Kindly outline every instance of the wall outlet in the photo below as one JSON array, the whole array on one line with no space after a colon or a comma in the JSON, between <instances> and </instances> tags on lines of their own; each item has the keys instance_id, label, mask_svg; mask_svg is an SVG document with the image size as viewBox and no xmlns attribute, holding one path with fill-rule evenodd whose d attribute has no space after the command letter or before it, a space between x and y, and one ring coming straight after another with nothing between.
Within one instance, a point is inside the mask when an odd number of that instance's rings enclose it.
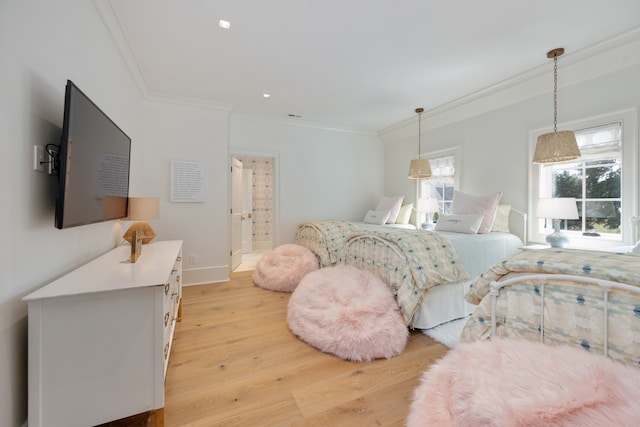
<instances>
[{"instance_id":1,"label":"wall outlet","mask_svg":"<svg viewBox=\"0 0 640 427\"><path fill-rule=\"evenodd\" d=\"M196 264L197 262L197 255L193 254L192 253L189 257L189 264Z\"/></svg>"},{"instance_id":2,"label":"wall outlet","mask_svg":"<svg viewBox=\"0 0 640 427\"><path fill-rule=\"evenodd\" d=\"M33 146L34 152L33 169L37 171L44 171L45 169L45 152L44 147L36 145Z\"/></svg>"}]
</instances>

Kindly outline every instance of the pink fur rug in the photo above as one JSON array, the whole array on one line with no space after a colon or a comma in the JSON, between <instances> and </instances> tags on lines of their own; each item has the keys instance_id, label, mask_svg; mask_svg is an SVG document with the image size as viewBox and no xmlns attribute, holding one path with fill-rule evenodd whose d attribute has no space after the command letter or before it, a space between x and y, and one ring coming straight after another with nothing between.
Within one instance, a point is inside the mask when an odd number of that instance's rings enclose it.
<instances>
[{"instance_id":1,"label":"pink fur rug","mask_svg":"<svg viewBox=\"0 0 640 427\"><path fill-rule=\"evenodd\" d=\"M268 252L261 256L257 263L252 276L253 282L258 286L268 290L283 292L292 292L296 287L300 281L306 274L319 268L319 261L313 252L307 248L296 244L283 244Z\"/></svg>"},{"instance_id":2,"label":"pink fur rug","mask_svg":"<svg viewBox=\"0 0 640 427\"><path fill-rule=\"evenodd\" d=\"M290 330L302 340L324 352L330 353L344 359L355 361L368 361L378 358L390 358L401 353L407 345L408 333L403 317L392 293L382 281L372 273L363 271L351 266L340 265L333 267L327 267L306 275L292 294L288 306L287 320Z\"/></svg>"},{"instance_id":3,"label":"pink fur rug","mask_svg":"<svg viewBox=\"0 0 640 427\"><path fill-rule=\"evenodd\" d=\"M620 364L578 348L518 340L496 339L459 345L423 374L420 385L415 391L407 422L408 427L429 426L630 426L640 426L640 369Z\"/></svg>"}]
</instances>

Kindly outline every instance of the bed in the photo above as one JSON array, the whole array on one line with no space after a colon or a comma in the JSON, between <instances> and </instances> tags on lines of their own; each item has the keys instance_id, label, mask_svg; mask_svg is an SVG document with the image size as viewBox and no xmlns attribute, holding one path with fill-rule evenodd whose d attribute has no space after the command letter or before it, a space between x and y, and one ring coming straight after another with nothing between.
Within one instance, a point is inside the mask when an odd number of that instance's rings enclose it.
<instances>
[{"instance_id":1,"label":"bed","mask_svg":"<svg viewBox=\"0 0 640 427\"><path fill-rule=\"evenodd\" d=\"M395 223L382 226L336 220L303 223L298 228L295 242L310 249L319 258L321 267L331 266L342 263L372 272L382 279L396 297L407 325L412 328L427 329L470 314L474 307L466 302L464 297L469 289L470 280L481 274L500 260L518 251L526 242L526 214L499 203L502 194L498 192L488 196L475 196L456 191L451 209L454 214L440 215L434 232L420 229L400 230Z\"/></svg>"},{"instance_id":2,"label":"bed","mask_svg":"<svg viewBox=\"0 0 640 427\"><path fill-rule=\"evenodd\" d=\"M408 224L390 224L378 225L361 222L357 222L341 220L320 220L316 221L309 221L299 224L297 228L295 242L311 250L317 257L321 267L335 266L338 262L340 257L340 253L348 237L352 234L359 231L366 231L392 229L411 229L415 230L415 226Z\"/></svg>"},{"instance_id":3,"label":"bed","mask_svg":"<svg viewBox=\"0 0 640 427\"><path fill-rule=\"evenodd\" d=\"M475 307L465 301L464 297L468 291L472 279L481 274L500 260L518 251L524 242L512 233L496 232L481 234L465 234L450 232L443 232L395 230L370 230L352 233L347 239L340 254L340 262L373 272L383 280L395 295L407 325L412 328L428 329L449 321L463 317L471 313Z\"/></svg>"},{"instance_id":4,"label":"bed","mask_svg":"<svg viewBox=\"0 0 640 427\"><path fill-rule=\"evenodd\" d=\"M420 385L415 389L407 421L407 426L502 425L543 425L548 426L593 425L636 426L640 412L637 406L640 395L640 272L638 254L550 249L524 252L497 265L475 282L469 298L474 301L481 297L480 305L463 330L462 342L423 374Z\"/></svg>"},{"instance_id":5,"label":"bed","mask_svg":"<svg viewBox=\"0 0 640 427\"><path fill-rule=\"evenodd\" d=\"M461 343L489 339L492 333L498 337L534 340L543 340L548 343L570 343L596 353L607 354L611 359L640 367L640 256L635 253L548 248L540 250L526 250L512 256L497 264L472 283L466 301L477 305L461 334ZM601 287L601 281L608 281Z\"/></svg>"}]
</instances>

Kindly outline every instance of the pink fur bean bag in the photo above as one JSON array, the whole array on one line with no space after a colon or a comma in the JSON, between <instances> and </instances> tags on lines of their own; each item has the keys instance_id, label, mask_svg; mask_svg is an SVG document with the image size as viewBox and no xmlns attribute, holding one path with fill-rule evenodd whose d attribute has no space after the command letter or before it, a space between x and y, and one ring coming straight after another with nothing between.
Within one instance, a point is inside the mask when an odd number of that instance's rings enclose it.
<instances>
[{"instance_id":1,"label":"pink fur bean bag","mask_svg":"<svg viewBox=\"0 0 640 427\"><path fill-rule=\"evenodd\" d=\"M612 426L640 426L640 369L615 362L582 349L521 340L495 339L459 345L423 374L420 385L415 391L407 422L407 427L430 426Z\"/></svg>"},{"instance_id":2,"label":"pink fur bean bag","mask_svg":"<svg viewBox=\"0 0 640 427\"><path fill-rule=\"evenodd\" d=\"M300 281L306 274L319 268L319 263L317 257L308 248L295 244L283 244L269 252L264 254L258 261L252 276L253 282L258 286L267 290L283 292L292 292L296 287Z\"/></svg>"},{"instance_id":3,"label":"pink fur bean bag","mask_svg":"<svg viewBox=\"0 0 640 427\"><path fill-rule=\"evenodd\" d=\"M292 294L288 306L287 322L291 331L302 340L324 352L333 354L341 358L354 361L370 361L377 358L390 358L401 353L407 345L408 333L403 317L392 293L382 281L372 273L363 271L351 266L340 265L333 267L327 267L306 275Z\"/></svg>"}]
</instances>

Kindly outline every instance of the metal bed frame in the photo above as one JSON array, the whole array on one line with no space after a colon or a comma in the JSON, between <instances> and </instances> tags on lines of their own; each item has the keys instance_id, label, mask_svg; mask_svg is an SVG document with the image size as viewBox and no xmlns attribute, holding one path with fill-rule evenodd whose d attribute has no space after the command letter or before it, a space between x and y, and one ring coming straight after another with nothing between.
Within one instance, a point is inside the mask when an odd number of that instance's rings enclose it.
<instances>
[{"instance_id":1,"label":"metal bed frame","mask_svg":"<svg viewBox=\"0 0 640 427\"><path fill-rule=\"evenodd\" d=\"M501 289L507 286L518 284L526 284L525 281L531 281L540 287L540 342L544 342L544 309L545 303L544 292L546 283L551 280L555 282L560 281L569 281L582 283L599 286L602 290L603 294L604 332L603 342L604 346L604 356L608 356L608 328L609 292L613 289L628 291L640 295L640 288L622 283L582 276L561 274L527 274L501 281L493 281L490 285L491 309L491 337L495 336L497 327L496 314L497 299Z\"/></svg>"}]
</instances>

